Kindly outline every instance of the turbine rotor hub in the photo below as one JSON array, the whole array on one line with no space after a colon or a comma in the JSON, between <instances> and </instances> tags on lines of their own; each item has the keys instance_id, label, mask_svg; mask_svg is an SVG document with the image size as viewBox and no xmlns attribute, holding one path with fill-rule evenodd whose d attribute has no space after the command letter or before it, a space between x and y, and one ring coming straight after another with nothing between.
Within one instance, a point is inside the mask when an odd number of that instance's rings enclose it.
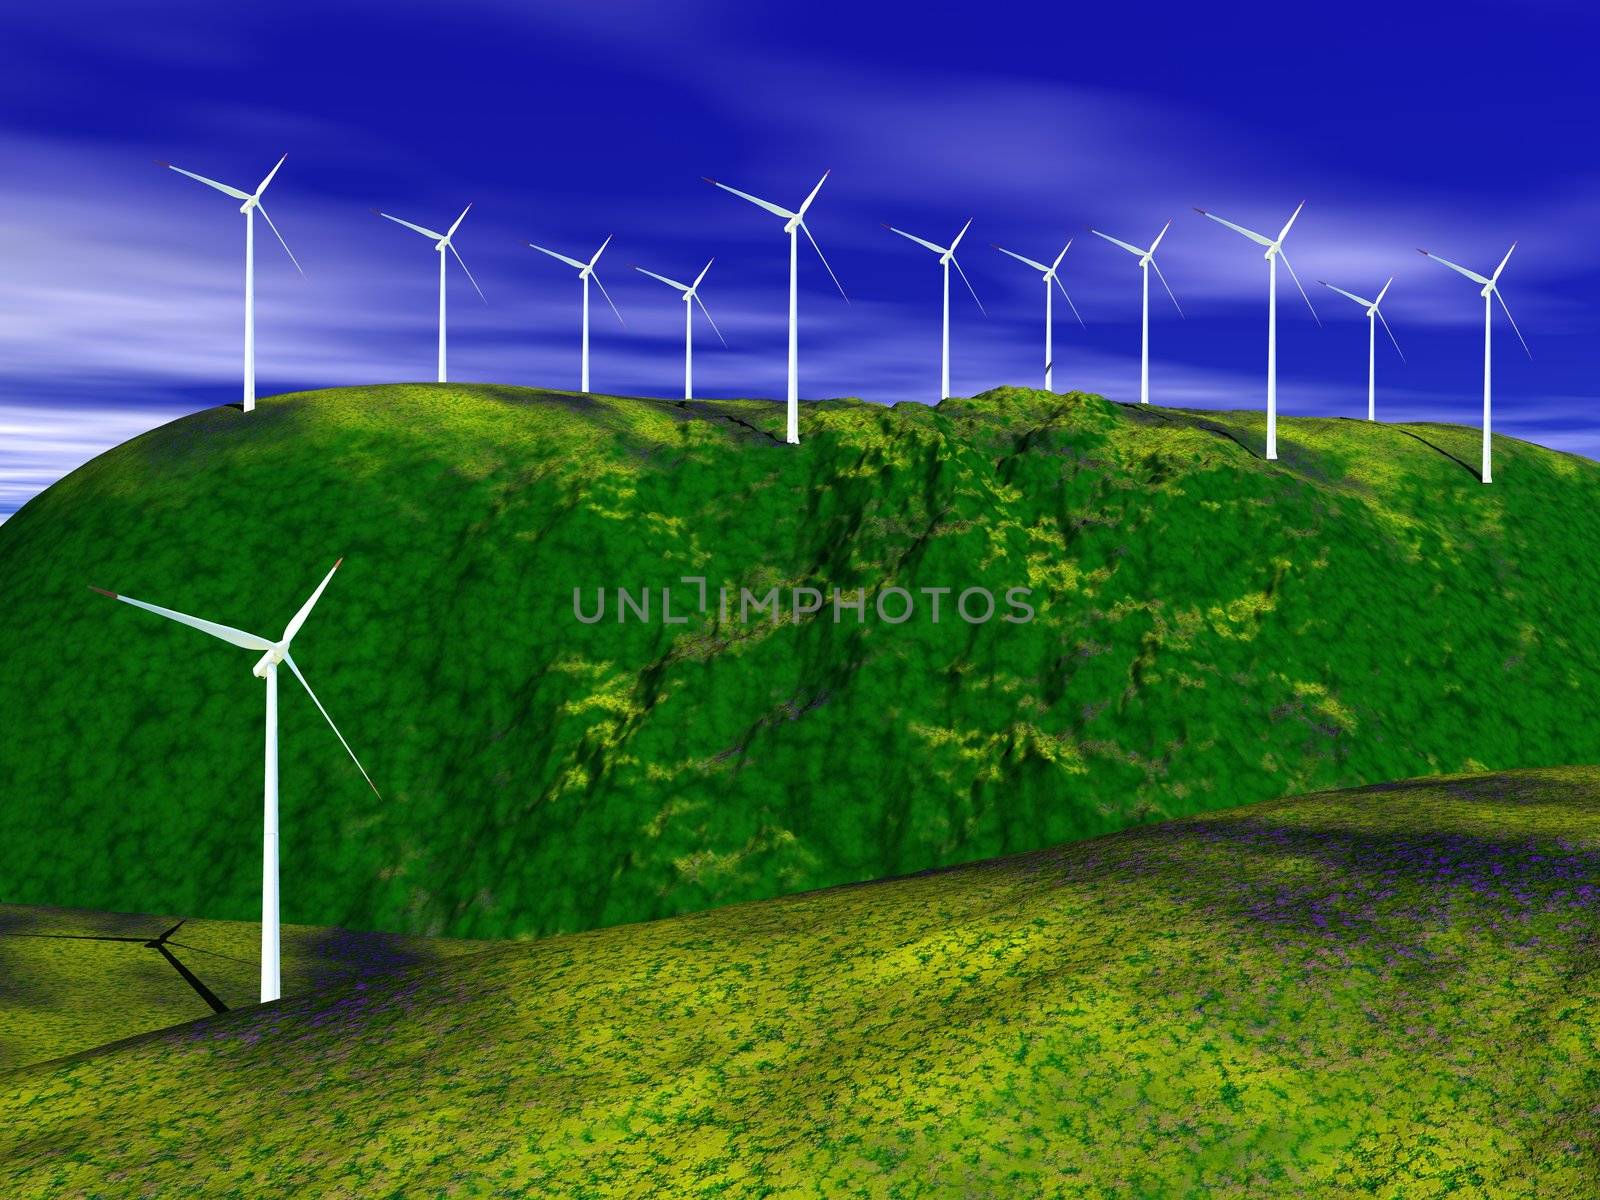
<instances>
[{"instance_id":1,"label":"turbine rotor hub","mask_svg":"<svg viewBox=\"0 0 1600 1200\"><path fill-rule=\"evenodd\" d=\"M265 679L269 671L274 670L285 658L287 651L287 644L279 643L267 651L252 669L252 674L259 678Z\"/></svg>"}]
</instances>

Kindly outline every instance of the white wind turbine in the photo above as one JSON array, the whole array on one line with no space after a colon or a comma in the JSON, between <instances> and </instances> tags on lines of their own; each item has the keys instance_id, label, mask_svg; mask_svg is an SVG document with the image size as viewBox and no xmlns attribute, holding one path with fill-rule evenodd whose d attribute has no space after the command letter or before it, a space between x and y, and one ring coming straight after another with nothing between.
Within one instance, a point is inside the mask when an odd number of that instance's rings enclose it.
<instances>
[{"instance_id":1,"label":"white wind turbine","mask_svg":"<svg viewBox=\"0 0 1600 1200\"><path fill-rule=\"evenodd\" d=\"M1058 269L1071 243L1070 238L1052 264L1048 266L995 244L993 248L1041 272L1046 296L1045 317L1044 385L1045 391L1053 391L1053 299L1052 284L1060 290L1081 326L1085 324L1058 276Z\"/></svg>"},{"instance_id":2,"label":"white wind turbine","mask_svg":"<svg viewBox=\"0 0 1600 1200\"><path fill-rule=\"evenodd\" d=\"M266 710L260 994L262 1004L278 999L281 994L279 939L277 666L286 664L322 714L376 795L377 789L290 655L289 647L341 563L341 557L286 626L278 641L198 618L98 588L92 590L197 629L241 648L263 653L251 672L266 683Z\"/></svg>"},{"instance_id":3,"label":"white wind turbine","mask_svg":"<svg viewBox=\"0 0 1600 1200\"><path fill-rule=\"evenodd\" d=\"M1377 324L1382 323L1402 362L1404 357L1392 332L1382 315L1379 307L1393 281L1392 276L1383 286L1375 299L1369 300L1324 281L1319 281L1325 287L1365 307L1369 325L1369 352L1368 421L1375 421L1375 336Z\"/></svg>"},{"instance_id":4,"label":"white wind turbine","mask_svg":"<svg viewBox=\"0 0 1600 1200\"><path fill-rule=\"evenodd\" d=\"M1481 482L1485 484L1492 482L1491 471L1491 360L1492 304L1497 298L1530 359L1531 352L1497 287L1499 278L1516 247L1515 241L1491 277L1487 277L1424 250L1418 251L1424 255L1439 262L1480 285L1485 304L1482 451Z\"/></svg>"},{"instance_id":5,"label":"white wind turbine","mask_svg":"<svg viewBox=\"0 0 1600 1200\"><path fill-rule=\"evenodd\" d=\"M847 303L849 299L803 218L831 172L826 171L797 211L791 211L707 177L705 181L785 219L784 231L789 235L789 260L790 268L789 293L786 441L791 444L799 443L798 400L797 318L798 268L797 238L800 231L804 232Z\"/></svg>"},{"instance_id":6,"label":"white wind turbine","mask_svg":"<svg viewBox=\"0 0 1600 1200\"><path fill-rule=\"evenodd\" d=\"M439 254L439 323L438 346L438 382L447 382L446 291L446 251L454 255L462 269L482 300L486 303L486 298L451 240L472 206L468 204L446 233L441 234L376 209L371 210L376 214L425 236L435 240L435 249Z\"/></svg>"},{"instance_id":7,"label":"white wind turbine","mask_svg":"<svg viewBox=\"0 0 1600 1200\"><path fill-rule=\"evenodd\" d=\"M164 162L158 164L197 181L244 203L239 210L245 218L246 228L245 275L243 412L253 411L255 403L254 296L254 213L259 210L299 272L303 271L262 204L262 195L286 159L285 153L261 182L255 192L251 194Z\"/></svg>"},{"instance_id":8,"label":"white wind turbine","mask_svg":"<svg viewBox=\"0 0 1600 1200\"><path fill-rule=\"evenodd\" d=\"M1124 249L1138 258L1142 276L1142 320L1140 403L1149 404L1149 272L1153 268L1182 319L1183 313L1153 255L1172 223L1170 219L1154 240L1148 249L1144 249L1097 230L1090 230L1105 240Z\"/></svg>"},{"instance_id":9,"label":"white wind turbine","mask_svg":"<svg viewBox=\"0 0 1600 1200\"><path fill-rule=\"evenodd\" d=\"M581 363L580 391L586 393L590 391L589 320L589 283L592 278L621 323L625 325L619 311L599 280L595 270L598 260L613 237L610 234L586 263L530 242L525 243L530 247L558 260L578 270L582 284Z\"/></svg>"},{"instance_id":10,"label":"white wind turbine","mask_svg":"<svg viewBox=\"0 0 1600 1200\"><path fill-rule=\"evenodd\" d=\"M939 255L943 281L940 398L944 399L950 396L949 372L950 346L950 267L953 263L981 311L987 314L955 256L955 251L971 224L970 217L947 249L887 224L882 227L922 246Z\"/></svg>"},{"instance_id":11,"label":"white wind turbine","mask_svg":"<svg viewBox=\"0 0 1600 1200\"><path fill-rule=\"evenodd\" d=\"M692 341L693 316L693 305L698 303L706 318L725 347L726 343L703 301L698 294L698 289L715 259L711 259L692 283L687 285L635 265L634 269L678 290L685 305L685 361L684 394L686 400L693 400Z\"/></svg>"},{"instance_id":12,"label":"white wind turbine","mask_svg":"<svg viewBox=\"0 0 1600 1200\"><path fill-rule=\"evenodd\" d=\"M1267 428L1266 459L1276 460L1276 263L1281 258L1317 322L1322 323L1282 249L1282 242L1305 204L1303 200L1280 231L1276 239L1271 239L1198 208L1195 211L1235 231L1266 248L1265 258L1269 265L1269 308L1267 394Z\"/></svg>"}]
</instances>

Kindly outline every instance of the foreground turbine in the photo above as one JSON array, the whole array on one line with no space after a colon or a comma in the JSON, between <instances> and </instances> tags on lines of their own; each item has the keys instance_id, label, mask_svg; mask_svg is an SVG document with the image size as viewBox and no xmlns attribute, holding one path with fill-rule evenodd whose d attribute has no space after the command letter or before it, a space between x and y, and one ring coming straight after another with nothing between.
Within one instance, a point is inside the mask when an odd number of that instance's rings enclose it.
<instances>
[{"instance_id":1,"label":"foreground turbine","mask_svg":"<svg viewBox=\"0 0 1600 1200\"><path fill-rule=\"evenodd\" d=\"M1282 249L1282 242L1305 205L1303 200L1285 224L1276 238L1272 239L1221 218L1205 210L1196 207L1195 211L1265 247L1265 258L1269 265L1269 308L1267 386L1267 438L1266 459L1273 460L1277 459L1276 436L1276 265L1280 257L1320 327L1320 319Z\"/></svg>"},{"instance_id":2,"label":"foreground turbine","mask_svg":"<svg viewBox=\"0 0 1600 1200\"><path fill-rule=\"evenodd\" d=\"M446 289L446 251L454 255L462 269L482 300L486 303L486 298L452 242L453 237L471 208L470 203L446 232L442 234L409 222L376 209L371 210L376 214L425 236L435 240L435 249L440 255L439 274L438 382L447 382Z\"/></svg>"},{"instance_id":3,"label":"foreground turbine","mask_svg":"<svg viewBox=\"0 0 1600 1200\"><path fill-rule=\"evenodd\" d=\"M322 714L376 795L377 789L290 655L290 645L343 559L339 559L288 624L278 641L198 618L98 588L91 590L197 629L241 648L263 653L251 672L266 683L266 710L260 998L263 1004L281 996L280 950L278 819L277 668L280 663L286 664Z\"/></svg>"},{"instance_id":4,"label":"foreground turbine","mask_svg":"<svg viewBox=\"0 0 1600 1200\"><path fill-rule=\"evenodd\" d=\"M971 224L970 218L947 249L887 224L882 227L934 252L940 256L943 284L940 393L941 401L951 395L949 380L950 320L950 265L954 265L981 311L987 314L955 256L955 251Z\"/></svg>"},{"instance_id":5,"label":"foreground turbine","mask_svg":"<svg viewBox=\"0 0 1600 1200\"><path fill-rule=\"evenodd\" d=\"M1424 250L1419 252L1481 285L1481 294L1485 302L1481 483L1492 483L1491 468L1491 359L1492 303L1497 298L1530 359L1531 353L1498 289L1498 280L1517 245L1515 241L1491 277L1487 277Z\"/></svg>"},{"instance_id":6,"label":"foreground turbine","mask_svg":"<svg viewBox=\"0 0 1600 1200\"><path fill-rule=\"evenodd\" d=\"M684 284L634 264L634 269L679 291L685 306L685 361L684 400L693 400L692 336L694 304L698 304L712 328L725 347L726 343L704 303L698 295L698 288L715 260L711 259L691 284Z\"/></svg>"},{"instance_id":7,"label":"foreground turbine","mask_svg":"<svg viewBox=\"0 0 1600 1200\"><path fill-rule=\"evenodd\" d=\"M993 248L1041 272L1046 296L1045 317L1044 385L1045 391L1053 391L1053 299L1052 284L1059 288L1081 326L1086 327L1079 313L1058 277L1058 269L1067 251L1072 243L1070 238L1052 264L1048 266L995 244Z\"/></svg>"},{"instance_id":8,"label":"foreground turbine","mask_svg":"<svg viewBox=\"0 0 1600 1200\"><path fill-rule=\"evenodd\" d=\"M1090 231L1105 240L1124 249L1138 258L1142 276L1142 319L1140 404L1149 404L1149 272L1154 269L1182 319L1184 314L1154 257L1156 250L1172 223L1170 219L1154 240L1148 249L1144 249L1097 230Z\"/></svg>"},{"instance_id":9,"label":"foreground turbine","mask_svg":"<svg viewBox=\"0 0 1600 1200\"><path fill-rule=\"evenodd\" d=\"M1325 287L1365 307L1369 325L1369 352L1368 421L1375 421L1375 335L1377 324L1382 323L1402 362L1404 357L1392 332L1382 315L1379 307L1393 281L1392 276L1383 286L1374 300L1368 300L1324 281L1319 281Z\"/></svg>"},{"instance_id":10,"label":"foreground turbine","mask_svg":"<svg viewBox=\"0 0 1600 1200\"><path fill-rule=\"evenodd\" d=\"M578 270L582 286L581 353L580 391L586 393L590 392L589 317L589 283L592 278L621 323L625 324L619 311L599 280L595 268L600 256L613 238L610 234L586 263L530 242L527 245Z\"/></svg>"},{"instance_id":11,"label":"foreground turbine","mask_svg":"<svg viewBox=\"0 0 1600 1200\"><path fill-rule=\"evenodd\" d=\"M707 177L705 181L785 219L784 231L789 235L789 294L786 439L789 444L799 444L798 408L797 315L797 237L800 230L805 233L846 303L849 299L804 220L805 215L831 172L827 170L797 211L791 211Z\"/></svg>"},{"instance_id":12,"label":"foreground turbine","mask_svg":"<svg viewBox=\"0 0 1600 1200\"><path fill-rule=\"evenodd\" d=\"M253 411L255 403L254 302L254 214L258 209L298 271L303 271L262 204L261 197L285 160L285 153L261 182L255 192L251 194L164 162L160 165L204 184L226 195L244 202L239 211L244 215L246 224L245 278L243 412Z\"/></svg>"}]
</instances>

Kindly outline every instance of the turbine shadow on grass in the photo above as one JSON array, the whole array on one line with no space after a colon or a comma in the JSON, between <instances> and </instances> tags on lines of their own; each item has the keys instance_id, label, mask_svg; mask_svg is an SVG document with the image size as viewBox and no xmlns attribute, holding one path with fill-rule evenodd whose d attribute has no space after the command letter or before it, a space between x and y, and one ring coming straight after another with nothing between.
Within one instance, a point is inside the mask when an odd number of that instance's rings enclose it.
<instances>
[{"instance_id":1,"label":"turbine shadow on grass","mask_svg":"<svg viewBox=\"0 0 1600 1200\"><path fill-rule=\"evenodd\" d=\"M1458 458L1433 442L1399 425L1394 425L1389 427L1420 442L1456 464L1471 475L1475 481L1482 479L1479 470Z\"/></svg>"},{"instance_id":2,"label":"turbine shadow on grass","mask_svg":"<svg viewBox=\"0 0 1600 1200\"><path fill-rule=\"evenodd\" d=\"M169 942L171 938L187 921L180 921L154 938L103 934L70 934L23 932L4 932L0 936L61 940L76 940L133 943L155 950L176 970L179 975L215 1013L228 1012L228 1008L210 988L171 952L168 945L182 945ZM183 948L197 950L197 946Z\"/></svg>"}]
</instances>

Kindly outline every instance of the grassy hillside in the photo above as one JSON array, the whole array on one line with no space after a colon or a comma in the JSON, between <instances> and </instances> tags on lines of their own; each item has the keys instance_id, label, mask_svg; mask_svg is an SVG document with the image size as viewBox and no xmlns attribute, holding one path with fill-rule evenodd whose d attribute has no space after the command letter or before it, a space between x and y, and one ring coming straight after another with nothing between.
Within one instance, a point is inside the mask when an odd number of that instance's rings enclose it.
<instances>
[{"instance_id":1,"label":"grassy hillside","mask_svg":"<svg viewBox=\"0 0 1600 1200\"><path fill-rule=\"evenodd\" d=\"M1528 1199L1600 1196L1600 918L1600 769L1585 768L1418 781L1262 804L943 872L519 945L195 1023L101 1053L0 1078L0 1191L7 1195L391 1196L1156 1197L1169 1200L1335 1197Z\"/></svg>"},{"instance_id":2,"label":"grassy hillside","mask_svg":"<svg viewBox=\"0 0 1600 1200\"><path fill-rule=\"evenodd\" d=\"M1239 802L1437 771L1600 760L1600 608L1600 465L1502 437L1493 487L1473 479L1476 430L1324 420L1283 421L1280 462L1263 461L1261 416L1118 406L1097 398L1004 390L934 408L837 402L805 408L803 446L781 445L781 409L761 402L694 405L486 387L415 385L307 393L195 414L112 450L43 493L0 529L0 707L26 730L0 741L0 900L245 918L257 915L261 696L250 655L88 592L87 583L275 635L336 556L347 560L294 652L384 792L372 796L294 682L283 684L284 917L304 923L474 936L571 931L1019 851ZM698 614L686 625L575 621L572 588L672 586L685 574L742 586L1035 588L1032 624L927 619L927 603L904 625L832 615L743 626Z\"/></svg>"},{"instance_id":3,"label":"grassy hillside","mask_svg":"<svg viewBox=\"0 0 1600 1200\"><path fill-rule=\"evenodd\" d=\"M259 994L259 924L252 923L0 905L0 1072L49 1060L209 1015L219 1006L229 1010L256 1005ZM494 943L420 938L288 925L282 929L283 991L290 997L356 978L491 948ZM165 935L167 951L193 978L189 979L150 943Z\"/></svg>"}]
</instances>

